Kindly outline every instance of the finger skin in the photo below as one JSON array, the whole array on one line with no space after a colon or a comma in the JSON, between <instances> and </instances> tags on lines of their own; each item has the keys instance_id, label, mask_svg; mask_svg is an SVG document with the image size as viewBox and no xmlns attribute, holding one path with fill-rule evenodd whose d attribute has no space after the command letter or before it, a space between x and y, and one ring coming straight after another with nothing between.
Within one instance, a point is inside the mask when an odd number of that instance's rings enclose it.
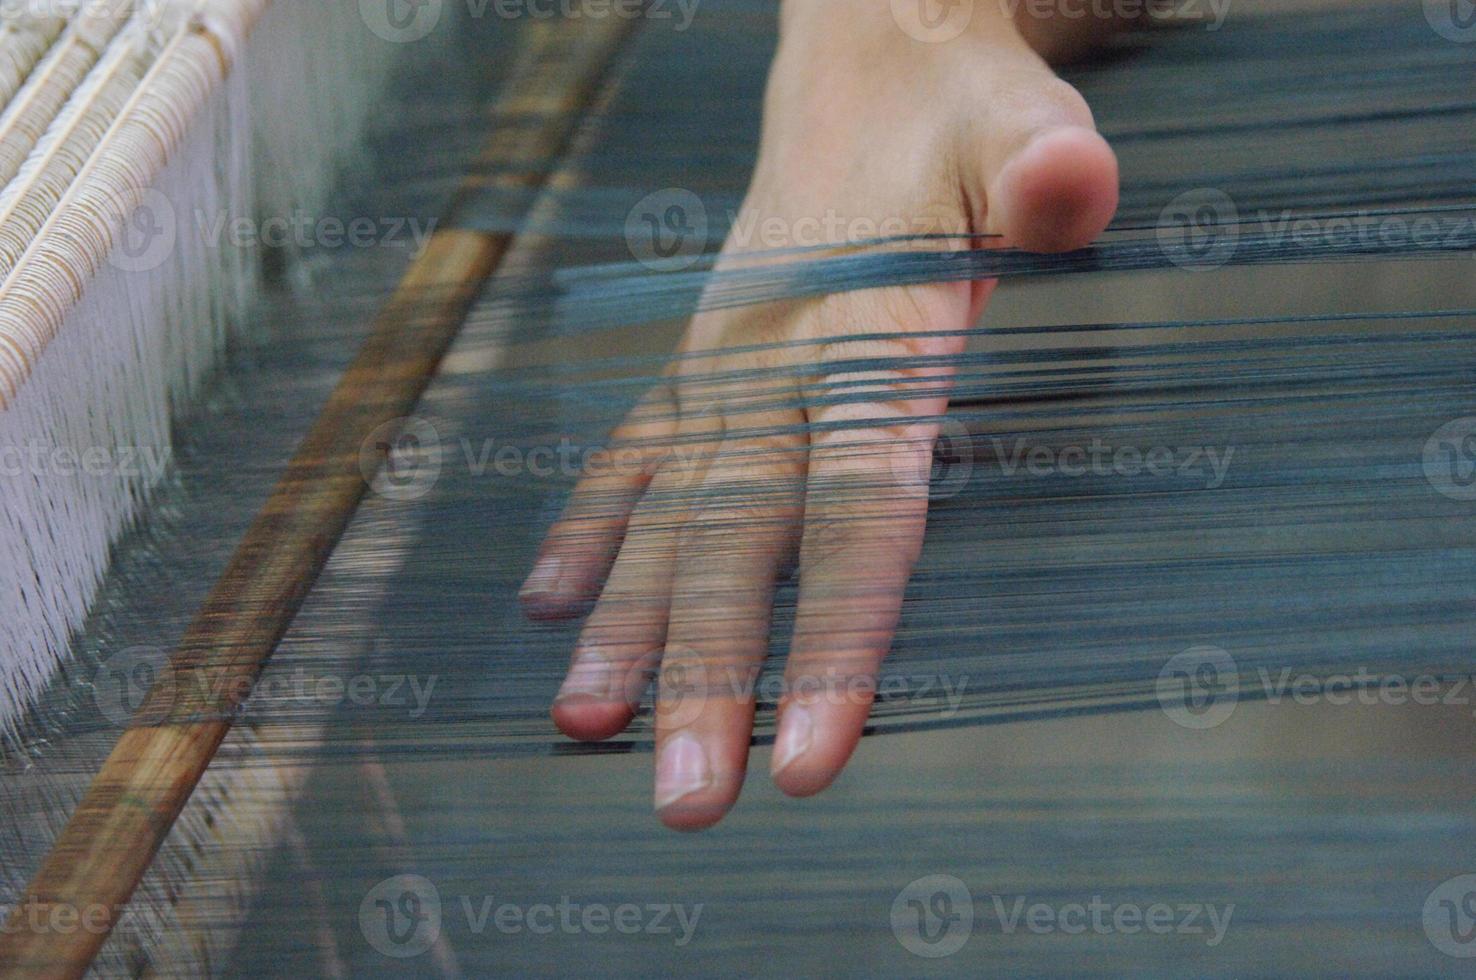
<instances>
[{"instance_id":1,"label":"finger skin","mask_svg":"<svg viewBox=\"0 0 1476 980\"><path fill-rule=\"evenodd\" d=\"M892 643L906 584L920 550L926 524L926 482L888 479L909 470L927 472L936 424L905 425L905 418L943 414L946 403L908 400L904 383L890 400L879 399L873 410L879 421L895 412L892 429L878 430L870 459L862 452L828 454L819 444L812 459L802 550L800 603L771 768L776 785L792 796L809 796L831 785L857 746L873 701L876 674ZM1094 128L1087 104L1014 36L1001 33L982 61L978 84L985 86L984 117L966 131L963 157L967 199L984 204L974 223L1004 238L1001 244L1036 251L1063 251L1086 246L1106 228L1117 208L1119 176L1115 154ZM934 329L973 322L992 290L992 284L977 284L968 299L968 317L933 304L925 326ZM835 435L817 433L817 442L834 441Z\"/></svg>"},{"instance_id":2,"label":"finger skin","mask_svg":"<svg viewBox=\"0 0 1476 980\"><path fill-rule=\"evenodd\" d=\"M599 599L586 624L575 649L568 674L552 709L553 722L570 738L594 742L615 736L631 722L651 673L658 664L666 636L677 531L685 519L685 512L677 503L679 491L668 474L659 470L630 521L630 528Z\"/></svg>"},{"instance_id":3,"label":"finger skin","mask_svg":"<svg viewBox=\"0 0 1476 980\"><path fill-rule=\"evenodd\" d=\"M978 38L970 50L968 103L972 108L955 131L957 166L975 230L1002 236L1006 245L1034 252L1057 252L1086 247L1107 227L1117 208L1119 196L1119 168L1115 154L1096 128L1090 107L1076 89L1058 77L1011 25L1001 25Z\"/></svg>"},{"instance_id":4,"label":"finger skin","mask_svg":"<svg viewBox=\"0 0 1476 980\"><path fill-rule=\"evenodd\" d=\"M866 465L827 463L812 464L800 565L800 596L771 771L778 788L792 796L810 796L832 784L859 742L872 704L877 672L890 647L900 614L904 589L921 547L926 522L927 494L925 477L910 481L898 474L927 471L937 424L913 425L904 440L879 437Z\"/></svg>"},{"instance_id":5,"label":"finger skin","mask_svg":"<svg viewBox=\"0 0 1476 980\"><path fill-rule=\"evenodd\" d=\"M1061 252L1087 247L1108 226L1118 207L1119 170L1115 155L1101 135L1083 126L1060 126L1037 134L1005 165L992 183L990 223L1013 246L1035 252Z\"/></svg>"},{"instance_id":6,"label":"finger skin","mask_svg":"<svg viewBox=\"0 0 1476 980\"><path fill-rule=\"evenodd\" d=\"M761 466L703 477L720 504L693 505L693 491L667 486L660 456L636 473L583 481L565 517L553 530L523 596L530 615L560 617L577 613L609 568L610 578L584 632L553 718L572 737L598 740L619 732L633 717L641 680L657 664L684 683L665 683L657 706L656 803L662 820L675 829L698 830L720 820L740 793L753 720L752 678L765 652L775 575L800 534L800 599L772 763L773 779L784 792L803 797L828 787L852 754L864 729L880 664L889 650L925 530L930 451L946 408L936 364L915 378L896 370L836 377L828 395L823 363L957 354L963 338L891 343L864 334L959 330L977 320L993 283L868 292L791 305L783 316L766 307L697 318L683 346L711 352L710 364L672 382L689 405L703 372L801 367L812 352L756 359L722 351L772 341L823 341L817 382L827 407L814 410L800 504L743 503L733 491L773 475ZM1001 20L982 33L924 65L915 44L900 58L880 39L895 26L883 19L852 83L870 77L873 84L833 85L837 65L795 39L804 19L788 16L785 65L771 80L759 172L744 208L796 220L835 209L854 215L910 215L941 202L945 228L998 236L989 245L1051 252L1085 247L1107 227L1118 204L1118 163L1078 93L1055 76L1011 23ZM710 389L704 413L727 431L743 426L745 392ZM874 68L878 58L927 83L938 112L922 112L896 72ZM616 435L648 444L673 440L680 425ZM867 91L863 104L845 105L845 91ZM820 16L828 31L847 19Z\"/></svg>"},{"instance_id":7,"label":"finger skin","mask_svg":"<svg viewBox=\"0 0 1476 980\"><path fill-rule=\"evenodd\" d=\"M802 511L802 460L794 451L799 440L793 436L773 452L755 451L750 444L741 464L715 465L702 492L707 504L694 514L680 535L656 718L657 738L655 805L662 821L674 830L701 830L718 822L737 800L746 769L754 715L755 683L767 646L776 578L797 537Z\"/></svg>"},{"instance_id":8,"label":"finger skin","mask_svg":"<svg viewBox=\"0 0 1476 980\"><path fill-rule=\"evenodd\" d=\"M847 400L826 404L812 413L812 449L807 482L798 607L770 772L779 788L792 796L812 795L832 783L859 742L872 703L877 671L892 642L907 581L920 552L925 530L932 451L947 404L937 387L952 374L929 367L855 373L849 369L822 375L819 383L850 394ZM893 311L908 309L934 329L962 328L978 295L969 288L932 286L912 291L907 303L888 306ZM965 339L961 335L873 342L873 356L903 362L960 352ZM849 346L826 352L832 363L848 360Z\"/></svg>"},{"instance_id":9,"label":"finger skin","mask_svg":"<svg viewBox=\"0 0 1476 980\"><path fill-rule=\"evenodd\" d=\"M519 596L525 615L534 620L569 619L584 610L609 568L624 536L630 515L651 481L652 475L667 455L676 429L675 402L667 385L653 389L610 436L608 452L590 458L594 471L580 479L560 520L550 530Z\"/></svg>"}]
</instances>

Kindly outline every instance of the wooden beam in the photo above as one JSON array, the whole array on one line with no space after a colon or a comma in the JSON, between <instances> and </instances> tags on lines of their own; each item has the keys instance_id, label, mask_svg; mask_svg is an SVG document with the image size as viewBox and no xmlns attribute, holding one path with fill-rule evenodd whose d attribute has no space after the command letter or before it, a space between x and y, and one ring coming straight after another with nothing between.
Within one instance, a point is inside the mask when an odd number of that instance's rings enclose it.
<instances>
[{"instance_id":1,"label":"wooden beam","mask_svg":"<svg viewBox=\"0 0 1476 980\"><path fill-rule=\"evenodd\" d=\"M538 122L493 132L483 160L496 175L469 178L452 209L447 227L436 233L405 275L174 653L164 676L170 683L152 690L96 777L0 934L0 974L9 977L80 978L95 958L228 731L235 711L286 632L355 512L367 488L360 452L372 433L410 413L430 382L480 291L508 251L513 236L455 228L456 207L490 184L525 190L543 186L551 159L558 159L634 22L629 18L564 18L526 23L527 41L495 107L497 113ZM381 465L387 447L372 447Z\"/></svg>"}]
</instances>

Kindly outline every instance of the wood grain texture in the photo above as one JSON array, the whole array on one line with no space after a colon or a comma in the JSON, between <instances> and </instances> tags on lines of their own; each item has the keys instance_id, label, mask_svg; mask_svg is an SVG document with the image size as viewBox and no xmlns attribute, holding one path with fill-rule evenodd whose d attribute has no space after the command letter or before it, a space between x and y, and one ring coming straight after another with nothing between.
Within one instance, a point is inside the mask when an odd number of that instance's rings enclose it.
<instances>
[{"instance_id":1,"label":"wood grain texture","mask_svg":"<svg viewBox=\"0 0 1476 980\"><path fill-rule=\"evenodd\" d=\"M403 418L415 406L460 328L468 309L507 251L513 237L454 228L457 203L453 203L447 228L435 234L394 293L171 659L165 683L155 685L94 781L0 934L0 976L73 977L84 975L231 726L233 715L297 613L368 488L362 456L371 436ZM564 18L527 24L526 39L493 114L537 120L535 124L497 128L482 157L499 168L493 182L524 189L542 186L547 169L533 164L558 157L633 22L624 18ZM381 464L388 446L369 445L373 465ZM464 194L489 183L485 177L467 183Z\"/></svg>"}]
</instances>

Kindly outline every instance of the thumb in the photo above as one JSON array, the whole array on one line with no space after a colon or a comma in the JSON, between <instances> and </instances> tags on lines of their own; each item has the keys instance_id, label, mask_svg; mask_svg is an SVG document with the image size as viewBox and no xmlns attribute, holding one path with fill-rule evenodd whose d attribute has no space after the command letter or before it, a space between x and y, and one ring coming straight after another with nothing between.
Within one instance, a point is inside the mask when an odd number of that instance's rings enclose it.
<instances>
[{"instance_id":1,"label":"thumb","mask_svg":"<svg viewBox=\"0 0 1476 980\"><path fill-rule=\"evenodd\" d=\"M1096 130L1090 109L1077 91L1061 79L1013 33L993 42L980 64L978 114L963 130L960 154L967 195L974 204L976 228L1003 236L1006 245L1031 251L1056 252L1086 247L1106 228L1118 208L1119 173L1116 155Z\"/></svg>"}]
</instances>

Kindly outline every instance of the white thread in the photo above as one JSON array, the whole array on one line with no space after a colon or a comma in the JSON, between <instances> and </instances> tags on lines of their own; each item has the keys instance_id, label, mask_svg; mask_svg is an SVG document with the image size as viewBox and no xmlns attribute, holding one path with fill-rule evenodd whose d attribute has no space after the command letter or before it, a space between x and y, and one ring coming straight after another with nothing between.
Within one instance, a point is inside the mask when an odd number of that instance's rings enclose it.
<instances>
[{"instance_id":1,"label":"white thread","mask_svg":"<svg viewBox=\"0 0 1476 980\"><path fill-rule=\"evenodd\" d=\"M396 51L361 28L354 5L293 3L266 8L264 0L212 0L138 12L128 30L118 34L0 195L0 301L0 449L40 452L13 473L0 465L0 492L6 503L0 531L0 575L13 579L0 597L0 728L11 729L62 658L105 569L108 550L145 500L158 472L57 472L55 453L66 461L90 449L142 448L168 456L170 409L187 404L239 323L260 275L256 252L177 233L194 213L249 215L321 207L344 152L355 144ZM174 242L144 269L122 250L126 227L151 200L175 210ZM160 50L155 17L170 19L172 10L188 13ZM242 58L229 84L222 86L222 51ZM141 30L155 30L147 64L133 46Z\"/></svg>"}]
</instances>

